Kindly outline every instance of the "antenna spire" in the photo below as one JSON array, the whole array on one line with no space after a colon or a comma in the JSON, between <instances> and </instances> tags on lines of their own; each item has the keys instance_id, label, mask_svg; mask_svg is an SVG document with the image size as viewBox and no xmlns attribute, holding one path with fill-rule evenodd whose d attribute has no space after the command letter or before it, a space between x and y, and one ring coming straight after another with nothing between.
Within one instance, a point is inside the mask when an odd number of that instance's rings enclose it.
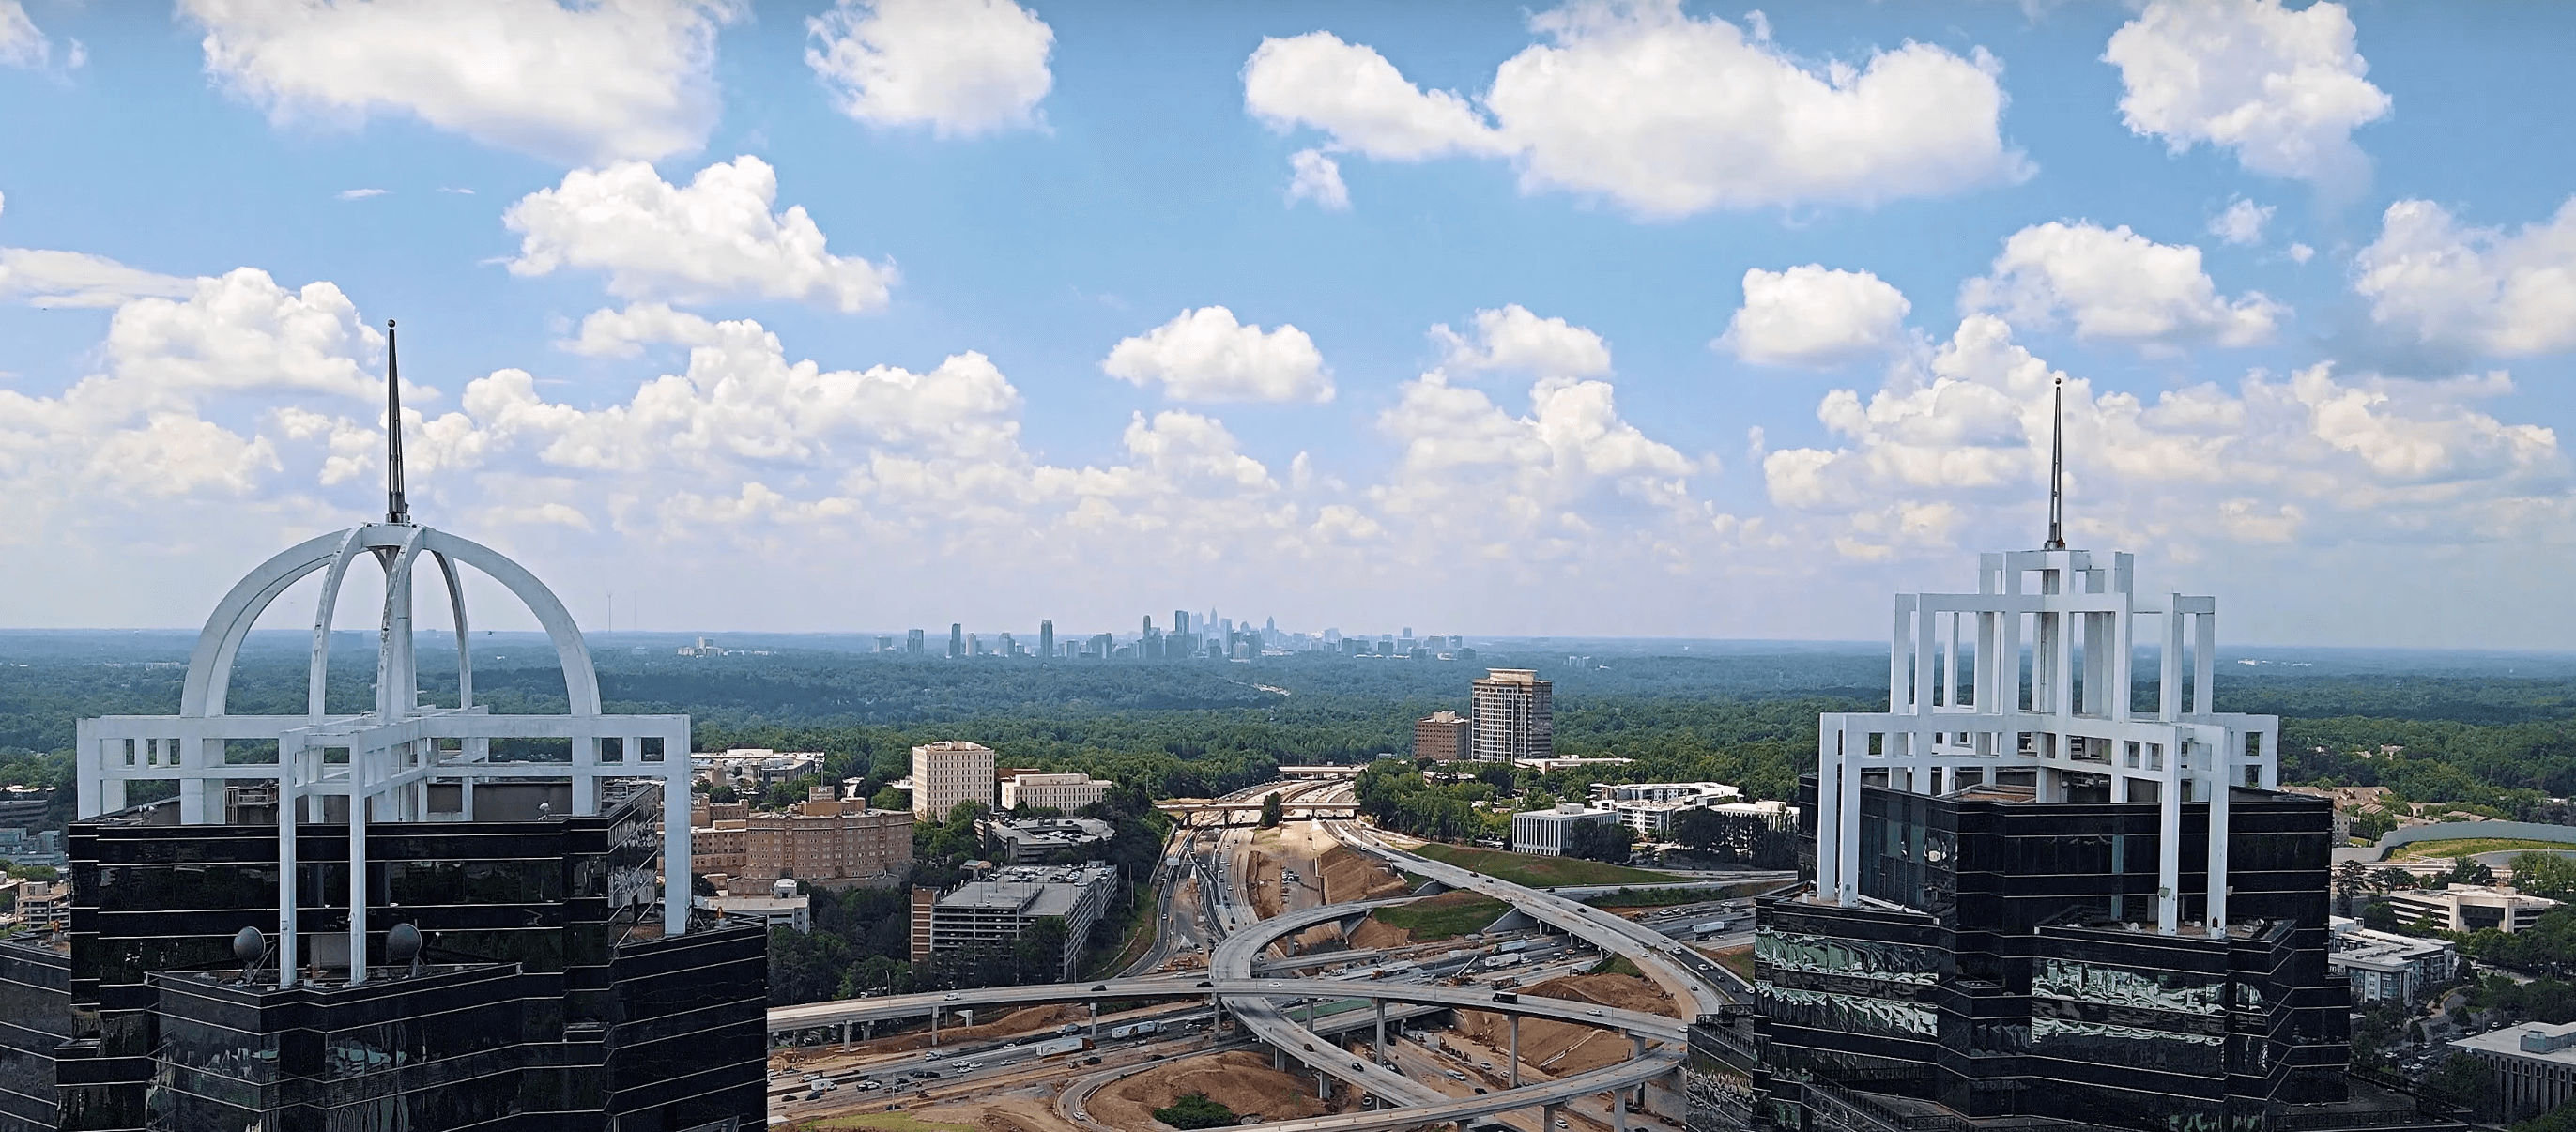
<instances>
[{"instance_id":1,"label":"antenna spire","mask_svg":"<svg viewBox=\"0 0 2576 1132\"><path fill-rule=\"evenodd\" d=\"M394 320L388 319L386 324L388 355L387 380L388 416L387 523L397 525L410 525L411 519L405 495L405 482L402 443L402 421L399 393L398 365Z\"/></svg>"},{"instance_id":2,"label":"antenna spire","mask_svg":"<svg viewBox=\"0 0 2576 1132\"><path fill-rule=\"evenodd\" d=\"M2045 550L2066 550L2063 528L2063 377L2059 376L2054 383L2052 414L2052 434L2049 509L2049 530Z\"/></svg>"}]
</instances>

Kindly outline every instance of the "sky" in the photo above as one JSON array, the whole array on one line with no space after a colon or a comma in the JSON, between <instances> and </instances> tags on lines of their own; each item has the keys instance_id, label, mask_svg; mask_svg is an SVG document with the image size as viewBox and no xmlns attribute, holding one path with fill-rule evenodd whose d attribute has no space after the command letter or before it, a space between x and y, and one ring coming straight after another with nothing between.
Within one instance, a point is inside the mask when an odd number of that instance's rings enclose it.
<instances>
[{"instance_id":1,"label":"sky","mask_svg":"<svg viewBox=\"0 0 2576 1132\"><path fill-rule=\"evenodd\" d=\"M1665 2L1306 4L444 0L182 0L175 6L0 0L0 626L193 626L237 578L286 545L383 514L385 322L398 320L410 504L417 520L507 552L550 583L586 626L686 631L1106 630L1181 607L1308 630L1850 640L1884 635L1891 592L1974 589L1975 554L2043 540L2053 393L2063 381L2069 543L2138 554L2142 590L2216 594L2233 643L2563 650L2576 624L2576 493L2559 433L2576 422L2576 138L2566 5L1806 3L1770 11Z\"/></svg>"}]
</instances>

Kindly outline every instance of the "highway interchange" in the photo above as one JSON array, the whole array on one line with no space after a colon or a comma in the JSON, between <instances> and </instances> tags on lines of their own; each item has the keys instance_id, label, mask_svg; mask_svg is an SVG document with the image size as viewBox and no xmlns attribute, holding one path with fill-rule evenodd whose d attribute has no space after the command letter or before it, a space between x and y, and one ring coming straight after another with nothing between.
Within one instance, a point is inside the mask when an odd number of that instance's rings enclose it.
<instances>
[{"instance_id":1,"label":"highway interchange","mask_svg":"<svg viewBox=\"0 0 2576 1132\"><path fill-rule=\"evenodd\" d=\"M1321 1095L1357 1089L1368 1107L1323 1116L1264 1121L1273 1132L1364 1132L1454 1122L1463 1127L1494 1122L1531 1132L1564 1132L1571 1113L1589 1128L1622 1132L1646 1110L1644 1086L1673 1077L1687 1044L1681 1019L1499 990L1489 978L1461 979L1478 959L1440 944L1280 959L1272 944L1322 923L1353 925L1370 910L1414 897L1323 905L1320 860L1309 861L1294 885L1255 875L1249 866L1251 827L1185 825L1174 837L1157 877L1159 928L1154 947L1116 976L1082 982L861 998L772 1009L772 1041L847 1043L886 1023L930 1021L954 1029L957 1013L1049 1004L1088 1006L1086 1019L1005 1043L984 1039L879 1060L830 1080L778 1082L781 1103L824 1094L823 1107L847 1107L856 1095L901 1089L952 1094L1060 1081L1053 1110L1076 1125L1092 1120L1085 1102L1117 1079L1187 1055L1248 1048L1313 1077ZM1721 944L1749 941L1749 913L1714 901L1639 924L1564 895L1525 888L1406 852L1356 821L1322 816L1314 821L1334 843L1445 887L1495 897L1544 927L1532 964L1507 986L1588 969L1600 954L1623 955L1693 1017L1733 1003L1742 983L1706 956L1666 934L1732 911L1736 929ZM1527 1074L1506 1050L1475 1059L1407 1029L1406 1023L1460 1007L1507 1016L1515 1049L1520 1018L1544 1019L1616 1031L1631 1040L1632 1056L1595 1070L1545 1081ZM1257 785L1216 801L1255 803L1274 790L1290 801L1349 803L1347 779ZM1253 900L1255 884L1278 884L1279 915L1261 918ZM1164 1003L1100 1023L1096 1011L1104 1004ZM1126 1033L1118 1027L1149 1016L1163 1023L1160 1034Z\"/></svg>"}]
</instances>

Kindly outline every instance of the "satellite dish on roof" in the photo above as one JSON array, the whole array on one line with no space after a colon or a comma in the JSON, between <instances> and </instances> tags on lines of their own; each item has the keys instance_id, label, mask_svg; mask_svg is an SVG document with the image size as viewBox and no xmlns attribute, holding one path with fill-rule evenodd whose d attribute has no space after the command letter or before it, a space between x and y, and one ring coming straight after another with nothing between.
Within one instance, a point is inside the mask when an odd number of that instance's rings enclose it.
<instances>
[{"instance_id":1,"label":"satellite dish on roof","mask_svg":"<svg viewBox=\"0 0 2576 1132\"><path fill-rule=\"evenodd\" d=\"M408 923L398 923L388 931L385 944L387 958L391 964L409 966L416 975L423 946L422 935L415 925Z\"/></svg>"},{"instance_id":2,"label":"satellite dish on roof","mask_svg":"<svg viewBox=\"0 0 2576 1132\"><path fill-rule=\"evenodd\" d=\"M257 928L245 926L233 937L231 946L234 956L244 964L257 963L266 953L266 941L264 936Z\"/></svg>"}]
</instances>

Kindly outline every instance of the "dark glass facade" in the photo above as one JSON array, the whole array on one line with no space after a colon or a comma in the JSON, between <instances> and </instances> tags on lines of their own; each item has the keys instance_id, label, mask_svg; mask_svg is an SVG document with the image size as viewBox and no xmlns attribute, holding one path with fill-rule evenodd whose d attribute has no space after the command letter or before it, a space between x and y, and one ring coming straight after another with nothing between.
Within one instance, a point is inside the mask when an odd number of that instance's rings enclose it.
<instances>
[{"instance_id":1,"label":"dark glass facade","mask_svg":"<svg viewBox=\"0 0 2576 1132\"><path fill-rule=\"evenodd\" d=\"M345 826L297 825L303 981L281 988L272 969L246 983L229 941L244 926L272 933L278 922L276 825L178 825L172 803L123 810L71 827L75 897L66 953L0 948L0 985L10 1016L0 1027L0 1132L23 1126L77 1129L615 1129L621 1132L758 1127L765 1118L766 931L753 921L699 920L686 935L666 936L650 903L657 868L659 792L646 788L597 815L522 821L369 823L367 982L348 984L348 843ZM385 965L384 933L407 922L426 940L421 973Z\"/></svg>"},{"instance_id":2,"label":"dark glass facade","mask_svg":"<svg viewBox=\"0 0 2576 1132\"><path fill-rule=\"evenodd\" d=\"M1757 1004L1751 1019L1706 1020L1694 1036L1689 1082L1697 1132L1724 1128L1960 1124L2009 1117L2048 1117L2108 1128L2192 1132L2314 1126L2317 1113L2347 1105L2348 991L2325 968L2330 812L2323 800L2245 788L2231 793L2228 841L2231 922L2223 936L2190 925L2174 936L2155 931L2159 809L2154 803L2032 803L1999 791L1930 796L1867 786L1860 793L1860 903L1848 908L1802 896L1764 900L1757 905ZM2182 806L2182 893L2206 891L2208 805ZM1813 777L1802 783L1804 814L1816 814ZM2364 1120L2405 1127L2411 1114L2381 1114ZM2187 894L2184 923L2204 914Z\"/></svg>"}]
</instances>

